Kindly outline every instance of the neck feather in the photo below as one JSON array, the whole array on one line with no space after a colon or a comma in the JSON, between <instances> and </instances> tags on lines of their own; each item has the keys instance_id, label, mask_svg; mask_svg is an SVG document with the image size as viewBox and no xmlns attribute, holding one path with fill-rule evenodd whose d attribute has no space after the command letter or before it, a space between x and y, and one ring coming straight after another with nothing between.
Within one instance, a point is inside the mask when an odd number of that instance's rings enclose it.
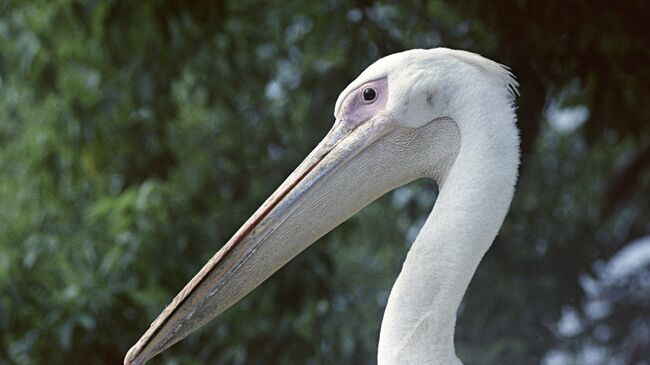
<instances>
[{"instance_id":1,"label":"neck feather","mask_svg":"<svg viewBox=\"0 0 650 365\"><path fill-rule=\"evenodd\" d=\"M483 100L484 105L455 113L453 119L464 123L457 123L460 134L460 146L455 160L447 172L437 173L440 193L431 213L408 253L401 272L391 291L382 323L379 345L379 364L461 364L455 354L453 338L457 310L469 283L481 259L493 241L504 219L512 199L519 161L519 140L512 108L493 109L489 104L495 101Z\"/></svg>"}]
</instances>

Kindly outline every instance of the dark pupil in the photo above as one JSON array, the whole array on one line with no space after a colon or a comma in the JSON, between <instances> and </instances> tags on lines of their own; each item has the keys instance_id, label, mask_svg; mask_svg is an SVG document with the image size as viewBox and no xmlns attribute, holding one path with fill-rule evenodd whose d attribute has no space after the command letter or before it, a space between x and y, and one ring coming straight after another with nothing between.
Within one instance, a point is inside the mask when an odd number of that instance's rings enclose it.
<instances>
[{"instance_id":1,"label":"dark pupil","mask_svg":"<svg viewBox=\"0 0 650 365\"><path fill-rule=\"evenodd\" d=\"M370 88L367 88L363 90L363 97L365 101L371 101L375 99L376 95L376 93L374 89Z\"/></svg>"}]
</instances>

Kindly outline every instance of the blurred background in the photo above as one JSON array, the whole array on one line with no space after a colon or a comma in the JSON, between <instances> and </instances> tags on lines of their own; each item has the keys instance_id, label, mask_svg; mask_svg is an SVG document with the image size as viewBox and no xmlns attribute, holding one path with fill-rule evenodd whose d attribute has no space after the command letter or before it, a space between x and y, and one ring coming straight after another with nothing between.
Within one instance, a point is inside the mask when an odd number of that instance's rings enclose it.
<instances>
[{"instance_id":1,"label":"blurred background","mask_svg":"<svg viewBox=\"0 0 650 365\"><path fill-rule=\"evenodd\" d=\"M379 57L409 48L445 46L473 51L510 66L521 83L518 112L524 161L516 196L502 231L480 266L460 308L456 342L459 357L467 364L650 364L650 47L650 4L644 0L507 1L503 0L381 2L365 1L144 1L4 0L0 2L0 364L116 364L170 300L322 138L331 126L335 96L362 70ZM375 364L379 327L387 296L408 249L436 198L436 184L421 180L386 195L315 244L232 309L160 357L157 364Z\"/></svg>"}]
</instances>

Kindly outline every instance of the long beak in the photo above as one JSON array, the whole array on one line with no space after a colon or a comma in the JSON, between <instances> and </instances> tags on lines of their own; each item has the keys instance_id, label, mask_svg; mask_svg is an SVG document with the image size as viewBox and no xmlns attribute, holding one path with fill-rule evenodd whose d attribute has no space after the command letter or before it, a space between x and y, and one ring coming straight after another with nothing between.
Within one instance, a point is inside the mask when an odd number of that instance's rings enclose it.
<instances>
[{"instance_id":1,"label":"long beak","mask_svg":"<svg viewBox=\"0 0 650 365\"><path fill-rule=\"evenodd\" d=\"M124 360L124 364L143 364L211 320L241 299L299 253L360 208L358 204L349 208L329 209L328 195L336 194L337 188L347 176L338 172L347 163L392 129L388 117L379 116L357 127L348 125L345 121L337 120L333 128L323 140L239 230L207 263L163 311L137 343L130 349ZM342 202L352 197L338 197Z\"/></svg>"}]
</instances>

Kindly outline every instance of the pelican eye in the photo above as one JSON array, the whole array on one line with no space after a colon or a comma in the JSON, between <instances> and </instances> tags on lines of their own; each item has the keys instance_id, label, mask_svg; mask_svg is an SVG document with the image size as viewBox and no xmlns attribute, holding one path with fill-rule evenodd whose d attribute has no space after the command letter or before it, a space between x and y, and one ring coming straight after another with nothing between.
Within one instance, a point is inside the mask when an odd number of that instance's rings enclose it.
<instances>
[{"instance_id":1,"label":"pelican eye","mask_svg":"<svg viewBox=\"0 0 650 365\"><path fill-rule=\"evenodd\" d=\"M362 94L364 101L369 102L373 101L376 99L377 95L377 93L375 89L370 87L363 89Z\"/></svg>"}]
</instances>

